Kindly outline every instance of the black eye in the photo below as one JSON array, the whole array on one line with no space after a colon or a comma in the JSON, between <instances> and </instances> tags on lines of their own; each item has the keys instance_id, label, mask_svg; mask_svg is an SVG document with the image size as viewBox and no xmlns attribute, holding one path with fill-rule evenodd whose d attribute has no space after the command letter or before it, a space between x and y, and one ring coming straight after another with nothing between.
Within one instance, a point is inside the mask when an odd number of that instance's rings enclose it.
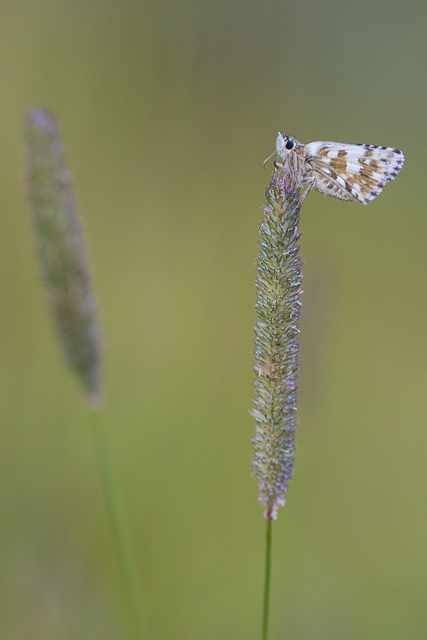
<instances>
[{"instance_id":1,"label":"black eye","mask_svg":"<svg viewBox=\"0 0 427 640\"><path fill-rule=\"evenodd\" d=\"M290 140L288 140L285 145L288 150L292 149L294 146L294 142Z\"/></svg>"}]
</instances>

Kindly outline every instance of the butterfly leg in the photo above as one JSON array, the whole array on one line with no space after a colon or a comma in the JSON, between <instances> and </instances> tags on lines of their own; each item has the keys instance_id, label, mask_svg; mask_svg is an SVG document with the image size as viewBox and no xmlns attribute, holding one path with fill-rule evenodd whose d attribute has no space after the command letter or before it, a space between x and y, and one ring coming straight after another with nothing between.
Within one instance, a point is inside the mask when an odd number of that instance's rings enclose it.
<instances>
[{"instance_id":1,"label":"butterfly leg","mask_svg":"<svg viewBox=\"0 0 427 640\"><path fill-rule=\"evenodd\" d=\"M304 203L307 196L311 189L315 187L315 181L313 178L309 184L307 188L303 194L300 199L299 206L300 209Z\"/></svg>"}]
</instances>

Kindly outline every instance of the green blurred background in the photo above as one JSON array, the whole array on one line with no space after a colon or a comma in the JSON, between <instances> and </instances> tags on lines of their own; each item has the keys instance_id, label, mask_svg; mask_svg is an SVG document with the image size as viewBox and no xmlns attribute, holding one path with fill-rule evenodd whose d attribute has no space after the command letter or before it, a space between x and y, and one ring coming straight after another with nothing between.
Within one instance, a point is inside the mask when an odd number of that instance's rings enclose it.
<instances>
[{"instance_id":1,"label":"green blurred background","mask_svg":"<svg viewBox=\"0 0 427 640\"><path fill-rule=\"evenodd\" d=\"M88 237L108 344L106 367L106 415L134 535L154 640L258 640L263 576L264 520L250 473L252 373L250 366L254 318L254 262L264 189L270 173L261 169L280 129L305 142L320 139L394 146L403 150L407 159L401 175L368 208L310 194L302 214L304 277L297 470L274 530L271 640L419 640L427 637L427 462L427 269L425 196L427 4L419 1L267 0L120 0L0 0L0 258L1 264L0 351L0 637L5 640L128 640L127 615L103 499L88 418L76 383L60 364L38 278L21 172L23 116L32 105L47 105L60 121Z\"/></svg>"}]
</instances>

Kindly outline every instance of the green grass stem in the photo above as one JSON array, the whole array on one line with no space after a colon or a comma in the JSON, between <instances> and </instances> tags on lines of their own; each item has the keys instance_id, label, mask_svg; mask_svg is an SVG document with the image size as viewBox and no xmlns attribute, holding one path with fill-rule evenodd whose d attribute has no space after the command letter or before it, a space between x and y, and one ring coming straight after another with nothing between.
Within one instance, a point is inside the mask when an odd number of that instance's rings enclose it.
<instances>
[{"instance_id":1,"label":"green grass stem","mask_svg":"<svg viewBox=\"0 0 427 640\"><path fill-rule=\"evenodd\" d=\"M119 487L119 483L107 432L99 409L90 410L92 428L101 475L102 483L115 546L122 575L132 622L134 640L145 640L149 637L143 601L142 591L135 553L121 493Z\"/></svg>"},{"instance_id":2,"label":"green grass stem","mask_svg":"<svg viewBox=\"0 0 427 640\"><path fill-rule=\"evenodd\" d=\"M261 640L268 640L269 616L270 589L271 579L271 562L272 540L272 519L266 517L266 537L265 560L265 572L264 591L263 606L262 629Z\"/></svg>"}]
</instances>

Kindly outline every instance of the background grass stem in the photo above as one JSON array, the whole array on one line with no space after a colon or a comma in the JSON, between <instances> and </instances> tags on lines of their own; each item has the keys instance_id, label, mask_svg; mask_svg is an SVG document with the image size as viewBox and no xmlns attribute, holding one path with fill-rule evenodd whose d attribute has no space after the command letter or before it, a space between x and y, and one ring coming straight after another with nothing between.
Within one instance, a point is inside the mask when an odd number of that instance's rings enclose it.
<instances>
[{"instance_id":1,"label":"background grass stem","mask_svg":"<svg viewBox=\"0 0 427 640\"><path fill-rule=\"evenodd\" d=\"M144 640L148 638L148 632L141 588L135 553L131 537L114 462L108 437L103 420L101 411L97 409L90 410L92 430L100 469L103 488L109 518L126 594L132 622L133 637L137 640Z\"/></svg>"}]
</instances>

